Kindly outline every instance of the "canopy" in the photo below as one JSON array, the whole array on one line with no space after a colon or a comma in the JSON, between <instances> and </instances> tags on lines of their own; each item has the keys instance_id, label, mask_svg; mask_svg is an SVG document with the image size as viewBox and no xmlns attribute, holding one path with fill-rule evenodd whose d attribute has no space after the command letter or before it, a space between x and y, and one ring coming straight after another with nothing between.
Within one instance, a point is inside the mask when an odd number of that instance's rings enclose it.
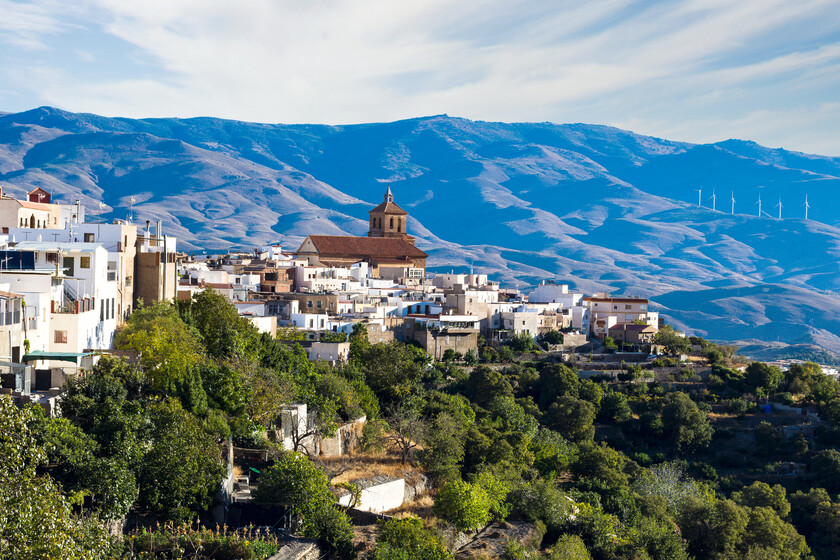
<instances>
[{"instance_id":1,"label":"canopy","mask_svg":"<svg viewBox=\"0 0 840 560\"><path fill-rule=\"evenodd\" d=\"M93 355L93 352L76 353L70 352L55 352L39 351L35 350L28 353L23 356L23 362L29 362L41 360L49 360L71 362L79 365L80 360L84 357Z\"/></svg>"}]
</instances>

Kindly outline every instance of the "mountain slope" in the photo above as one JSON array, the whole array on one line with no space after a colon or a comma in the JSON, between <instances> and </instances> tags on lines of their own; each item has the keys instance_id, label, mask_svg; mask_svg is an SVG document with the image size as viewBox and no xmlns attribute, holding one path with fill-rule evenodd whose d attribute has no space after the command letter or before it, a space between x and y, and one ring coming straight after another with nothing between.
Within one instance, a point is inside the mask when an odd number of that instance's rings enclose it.
<instances>
[{"instance_id":1,"label":"mountain slope","mask_svg":"<svg viewBox=\"0 0 840 560\"><path fill-rule=\"evenodd\" d=\"M89 209L105 202L104 218L126 217L129 196L135 196L135 221L162 219L184 249L221 249L279 241L293 249L308 233L361 235L367 231L367 211L380 201L386 184L390 184L400 205L411 213L409 228L438 269L474 267L515 285L528 285L547 278L567 281L586 291L606 290L652 296L670 319L711 337L729 340L750 338L797 343L811 336L837 352L840 275L840 158L806 155L733 139L707 146L667 141L604 126L539 123L489 123L439 116L388 123L345 126L259 124L215 119L120 119L43 108L0 116L0 184L17 196L38 185L69 201L79 196ZM802 219L805 194L812 203L808 221ZM799 314L793 304L818 302ZM757 217L757 197L762 196L764 217ZM732 193L737 201L734 215L728 213ZM697 188L702 191L703 207L697 206ZM779 199L783 204L781 221L777 217ZM760 290L771 285L772 298Z\"/></svg>"}]
</instances>

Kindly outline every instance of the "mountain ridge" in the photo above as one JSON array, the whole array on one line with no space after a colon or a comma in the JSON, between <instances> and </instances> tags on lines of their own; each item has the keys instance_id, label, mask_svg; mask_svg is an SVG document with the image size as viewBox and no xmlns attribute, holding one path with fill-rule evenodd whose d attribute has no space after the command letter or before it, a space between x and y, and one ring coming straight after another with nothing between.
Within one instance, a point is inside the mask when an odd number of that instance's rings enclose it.
<instances>
[{"instance_id":1,"label":"mountain ridge","mask_svg":"<svg viewBox=\"0 0 840 560\"><path fill-rule=\"evenodd\" d=\"M566 280L587 291L629 292L651 297L669 319L693 331L722 340L757 339L795 343L810 335L831 351L840 352L840 328L831 325L840 307L835 291L840 291L840 200L840 158L807 154L731 139L711 144L693 144L646 136L604 125L484 122L440 115L393 122L346 125L268 124L200 117L185 119L125 119L41 108L0 116L0 181L5 191L18 195L38 185L68 199L78 197L93 210L101 199L107 206L102 218L124 218L129 197L135 196L134 214L138 221L162 219L185 250L254 246L277 241L293 248L309 233L363 235L367 230L367 211L379 202L387 183L410 215L408 227L436 270L472 267L522 287L545 279ZM749 288L766 285L778 291L776 302L765 302L760 292L738 297L716 290ZM711 319L690 317L679 307L692 308L696 293L714 296L707 305ZM796 299L821 301L822 309L811 309L817 328L795 313ZM758 195L767 214L783 199L783 219L756 216ZM801 217L805 193L811 202L810 220L786 217L794 212ZM729 309L748 317L740 327L725 316ZM750 213L729 214L731 192L736 196L736 211L748 208ZM732 304L746 298L757 312ZM697 205L697 189L701 189L703 208ZM709 208L713 191L717 209Z\"/></svg>"}]
</instances>

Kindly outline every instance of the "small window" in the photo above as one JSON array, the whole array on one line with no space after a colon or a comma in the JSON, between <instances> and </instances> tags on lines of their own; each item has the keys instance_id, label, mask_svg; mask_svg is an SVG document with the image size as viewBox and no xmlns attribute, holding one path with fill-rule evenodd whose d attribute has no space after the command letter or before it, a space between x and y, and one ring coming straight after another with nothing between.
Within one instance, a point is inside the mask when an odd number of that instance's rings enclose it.
<instances>
[{"instance_id":1,"label":"small window","mask_svg":"<svg viewBox=\"0 0 840 560\"><path fill-rule=\"evenodd\" d=\"M94 242L94 233L84 233L84 242L88 243L93 242Z\"/></svg>"},{"instance_id":2,"label":"small window","mask_svg":"<svg viewBox=\"0 0 840 560\"><path fill-rule=\"evenodd\" d=\"M625 310L630 310L632 309L632 305L628 304L626 305L625 306Z\"/></svg>"},{"instance_id":3,"label":"small window","mask_svg":"<svg viewBox=\"0 0 840 560\"><path fill-rule=\"evenodd\" d=\"M323 303L320 299L318 302L317 300L317 308L319 308L319 309L323 307Z\"/></svg>"},{"instance_id":4,"label":"small window","mask_svg":"<svg viewBox=\"0 0 840 560\"><path fill-rule=\"evenodd\" d=\"M67 343L67 331L65 330L56 330L54 333L54 343Z\"/></svg>"},{"instance_id":5,"label":"small window","mask_svg":"<svg viewBox=\"0 0 840 560\"><path fill-rule=\"evenodd\" d=\"M80 257L80 268L85 268L89 269L90 267L90 257Z\"/></svg>"},{"instance_id":6,"label":"small window","mask_svg":"<svg viewBox=\"0 0 840 560\"><path fill-rule=\"evenodd\" d=\"M312 308L313 306L312 302L311 300L307 300L307 308Z\"/></svg>"}]
</instances>

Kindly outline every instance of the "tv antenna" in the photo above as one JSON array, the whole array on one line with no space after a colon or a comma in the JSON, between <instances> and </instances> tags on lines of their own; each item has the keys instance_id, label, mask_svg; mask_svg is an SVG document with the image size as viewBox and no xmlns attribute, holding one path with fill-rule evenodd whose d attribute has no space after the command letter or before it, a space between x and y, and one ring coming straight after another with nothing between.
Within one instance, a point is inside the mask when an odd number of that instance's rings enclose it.
<instances>
[{"instance_id":1,"label":"tv antenna","mask_svg":"<svg viewBox=\"0 0 840 560\"><path fill-rule=\"evenodd\" d=\"M734 198L734 191L732 191L731 198L731 214L735 215L734 214L734 208L736 200Z\"/></svg>"},{"instance_id":2,"label":"tv antenna","mask_svg":"<svg viewBox=\"0 0 840 560\"><path fill-rule=\"evenodd\" d=\"M712 210L715 211L716 209L716 195L714 189L711 197L710 198L712 201Z\"/></svg>"},{"instance_id":3,"label":"tv antenna","mask_svg":"<svg viewBox=\"0 0 840 560\"><path fill-rule=\"evenodd\" d=\"M782 220L781 210L782 212L782 203L780 197L777 205L776 206L779 210L778 215L778 219Z\"/></svg>"},{"instance_id":4,"label":"tv antenna","mask_svg":"<svg viewBox=\"0 0 840 560\"><path fill-rule=\"evenodd\" d=\"M129 208L128 219L128 223L131 224L133 220L133 206L136 201L135 197L132 195L129 199Z\"/></svg>"},{"instance_id":5,"label":"tv antenna","mask_svg":"<svg viewBox=\"0 0 840 560\"><path fill-rule=\"evenodd\" d=\"M810 207L809 203L808 202L808 196L806 193L805 198L805 202L803 206L805 207L805 219L808 220L808 211Z\"/></svg>"}]
</instances>

